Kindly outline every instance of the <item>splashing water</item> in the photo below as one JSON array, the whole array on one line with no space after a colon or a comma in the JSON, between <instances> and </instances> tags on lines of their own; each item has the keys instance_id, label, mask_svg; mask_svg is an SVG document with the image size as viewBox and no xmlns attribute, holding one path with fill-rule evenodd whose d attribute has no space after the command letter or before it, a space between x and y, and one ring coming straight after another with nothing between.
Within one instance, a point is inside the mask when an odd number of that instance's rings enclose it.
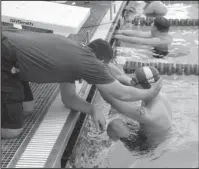
<instances>
[{"instance_id":1,"label":"splashing water","mask_svg":"<svg viewBox=\"0 0 199 169\"><path fill-rule=\"evenodd\" d=\"M190 5L186 4L186 5L182 3L177 3L175 4L170 4L166 6L168 10L168 12L166 16L164 16L168 19L198 19L198 15L194 15L198 13L198 9L196 5L194 4L195 5Z\"/></svg>"},{"instance_id":2,"label":"splashing water","mask_svg":"<svg viewBox=\"0 0 199 169\"><path fill-rule=\"evenodd\" d=\"M138 137L137 131L139 131L139 124L127 118L120 114L113 108L103 100L99 93L96 96L94 103L97 107L99 112L104 113L108 122L115 118L121 118L128 123L134 132L131 137L135 136L135 141L139 144L128 144L136 147L131 147L125 145L125 141L112 142L107 135L106 132L100 135L96 131L93 123L91 119L87 121L84 131L88 131L82 134L80 141L79 147L84 147L81 149L76 148L73 158L70 162L68 168L77 167L99 168L125 167L132 168L137 167L135 168L174 167L190 167L195 168L199 166L198 161L198 83L198 76L163 76L164 82L162 90L167 95L171 102L172 106L173 121L172 122L172 129L167 138L160 144L154 148L150 148L145 151L140 151L139 147L146 146L145 142ZM125 44L123 46L117 47L117 61L120 64L124 64L127 59L131 59L139 61L167 62L190 63L192 58L197 59L198 57L198 52L191 46L198 45L198 38L197 40L198 30L184 30L184 26L183 29L176 30L176 29L171 30L172 37L174 35L173 50L179 46L188 47L190 53L183 57L175 58L157 59L150 57L151 55L150 48L144 47L135 48L130 47ZM190 16L186 12L187 10L193 8L188 5L183 5L179 4L174 6L168 5L170 13L168 11L168 16L172 14L176 10L179 16L183 17L183 19ZM139 105L139 101L132 104ZM197 63L195 59L193 63ZM139 11L139 8L135 9Z\"/></svg>"},{"instance_id":3,"label":"splashing water","mask_svg":"<svg viewBox=\"0 0 199 169\"><path fill-rule=\"evenodd\" d=\"M85 149L83 155L76 159L71 166L80 167L96 168L103 167L122 167L135 168L145 167L149 168L158 167L194 167L198 166L198 77L194 76L163 76L164 82L162 90L165 94L166 93L172 104L173 116L172 129L165 141L159 144L157 148L151 148L140 151L140 148L146 145L143 140L139 140L135 131L139 131L139 125L126 117L120 114L114 109L109 106L101 97L99 92L94 103L98 108L100 112L105 114L106 118L110 121L115 118L121 118L127 122L128 122L129 127L133 128L134 133L133 134L135 143L132 143L132 147L125 146L125 142L117 141L119 142L111 142L107 136L106 132L100 135L96 134L93 122L89 120L86 125L88 132L87 134L83 134L81 143ZM139 105L139 101L132 104ZM77 155L80 152L76 151Z\"/></svg>"}]
</instances>

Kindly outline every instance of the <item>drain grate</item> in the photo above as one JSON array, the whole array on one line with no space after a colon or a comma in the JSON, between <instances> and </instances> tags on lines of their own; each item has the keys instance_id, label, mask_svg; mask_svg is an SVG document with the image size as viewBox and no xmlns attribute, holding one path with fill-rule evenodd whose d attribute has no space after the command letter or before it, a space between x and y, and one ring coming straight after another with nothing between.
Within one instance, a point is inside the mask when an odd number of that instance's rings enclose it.
<instances>
[{"instance_id":1,"label":"drain grate","mask_svg":"<svg viewBox=\"0 0 199 169\"><path fill-rule=\"evenodd\" d=\"M29 142L41 121L46 113L47 109L51 104L58 91L58 84L31 84L31 89L32 89L35 101L36 107L32 115L27 117L24 124L24 129L22 133L19 138L13 139L2 139L1 144L1 168L6 168L13 161L15 157L19 159L19 155L25 150L25 148ZM105 14L108 10L110 6L110 2L107 1L99 2L96 1L96 4L94 4L82 5L85 7L90 7L91 9L91 15L80 30L77 35L70 35L69 37L79 41L86 42L86 36L87 36L86 32L88 31L90 32L90 36L91 38L95 31ZM41 32L41 30L36 28L29 28L23 27L23 29L28 29L33 31L37 31Z\"/></svg>"}]
</instances>

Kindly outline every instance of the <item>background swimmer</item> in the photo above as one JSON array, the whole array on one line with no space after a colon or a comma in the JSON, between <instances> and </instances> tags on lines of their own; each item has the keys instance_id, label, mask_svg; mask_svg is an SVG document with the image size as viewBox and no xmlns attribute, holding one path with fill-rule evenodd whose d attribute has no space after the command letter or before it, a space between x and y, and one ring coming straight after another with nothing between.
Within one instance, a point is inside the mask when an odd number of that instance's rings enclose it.
<instances>
[{"instance_id":1,"label":"background swimmer","mask_svg":"<svg viewBox=\"0 0 199 169\"><path fill-rule=\"evenodd\" d=\"M149 17L165 16L166 15L168 11L165 5L160 1L143 1L147 4L144 6L144 14Z\"/></svg>"},{"instance_id":2,"label":"background swimmer","mask_svg":"<svg viewBox=\"0 0 199 169\"><path fill-rule=\"evenodd\" d=\"M150 32L137 31L133 30L118 30L113 36L113 38L129 43L144 45L151 46L153 47L153 57L160 58L164 57L165 56L169 53L168 50L169 45L171 44L173 40L171 36L168 34L170 26L169 22L166 18L162 17L156 17L152 26Z\"/></svg>"}]
</instances>

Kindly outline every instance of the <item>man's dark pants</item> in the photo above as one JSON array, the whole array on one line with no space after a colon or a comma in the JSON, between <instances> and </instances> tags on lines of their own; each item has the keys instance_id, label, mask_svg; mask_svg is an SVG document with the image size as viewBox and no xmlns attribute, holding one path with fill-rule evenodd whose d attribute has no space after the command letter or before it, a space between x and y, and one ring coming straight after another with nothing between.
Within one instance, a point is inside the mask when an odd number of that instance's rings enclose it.
<instances>
[{"instance_id":1,"label":"man's dark pants","mask_svg":"<svg viewBox=\"0 0 199 169\"><path fill-rule=\"evenodd\" d=\"M29 85L29 82L24 82L20 80L17 73L15 74L10 73L12 72L6 71L1 71L1 83L2 81L1 88L1 128L14 129L16 129L23 128L24 116L23 111L23 107L22 103L26 101L30 101L33 100L33 96Z\"/></svg>"}]
</instances>

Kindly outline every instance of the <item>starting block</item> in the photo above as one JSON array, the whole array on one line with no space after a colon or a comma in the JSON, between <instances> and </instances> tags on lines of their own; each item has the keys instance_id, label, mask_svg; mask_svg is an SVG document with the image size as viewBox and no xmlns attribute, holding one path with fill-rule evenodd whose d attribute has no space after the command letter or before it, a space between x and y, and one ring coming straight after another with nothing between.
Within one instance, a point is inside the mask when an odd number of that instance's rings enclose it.
<instances>
[{"instance_id":1,"label":"starting block","mask_svg":"<svg viewBox=\"0 0 199 169\"><path fill-rule=\"evenodd\" d=\"M78 32L90 15L90 8L80 7L69 5L62 4L43 1L2 1L2 14L1 18L2 22L8 23L12 23L15 27L25 26L44 29L51 30L56 34L77 34Z\"/></svg>"}]
</instances>

